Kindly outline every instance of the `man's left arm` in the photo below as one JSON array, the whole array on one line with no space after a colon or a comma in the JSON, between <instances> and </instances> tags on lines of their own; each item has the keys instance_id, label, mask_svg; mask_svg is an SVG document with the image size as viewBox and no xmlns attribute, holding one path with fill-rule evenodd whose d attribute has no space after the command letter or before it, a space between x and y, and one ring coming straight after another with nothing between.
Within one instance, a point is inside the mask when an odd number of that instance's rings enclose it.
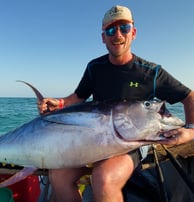
<instances>
[{"instance_id":1,"label":"man's left arm","mask_svg":"<svg viewBox=\"0 0 194 202\"><path fill-rule=\"evenodd\" d=\"M185 118L186 123L186 127L181 128L173 130L170 131L164 134L165 137L169 137L167 140L163 141L161 141L161 144L173 145L177 145L181 144L194 140L194 91L191 91L188 95L182 102L184 106Z\"/></svg>"}]
</instances>

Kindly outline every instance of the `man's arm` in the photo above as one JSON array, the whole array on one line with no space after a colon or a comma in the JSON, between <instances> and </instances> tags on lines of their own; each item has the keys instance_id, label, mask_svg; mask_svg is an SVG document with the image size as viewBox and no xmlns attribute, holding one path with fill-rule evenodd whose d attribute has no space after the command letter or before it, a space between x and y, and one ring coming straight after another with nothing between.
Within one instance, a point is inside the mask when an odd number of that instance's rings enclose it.
<instances>
[{"instance_id":1,"label":"man's arm","mask_svg":"<svg viewBox=\"0 0 194 202\"><path fill-rule=\"evenodd\" d=\"M74 93L66 97L58 99L52 98L48 98L42 99L44 100L40 103L38 103L39 112L42 114L50 112L64 107L67 106L77 103L82 102L85 100L80 98L79 98L76 93Z\"/></svg>"},{"instance_id":2,"label":"man's arm","mask_svg":"<svg viewBox=\"0 0 194 202\"><path fill-rule=\"evenodd\" d=\"M194 91L191 91L189 94L182 102L184 106L185 117L186 125L191 128L183 128L172 130L164 134L165 137L169 137L170 138L164 141L161 141L161 144L173 145L177 145L181 144L194 140L194 103Z\"/></svg>"}]
</instances>

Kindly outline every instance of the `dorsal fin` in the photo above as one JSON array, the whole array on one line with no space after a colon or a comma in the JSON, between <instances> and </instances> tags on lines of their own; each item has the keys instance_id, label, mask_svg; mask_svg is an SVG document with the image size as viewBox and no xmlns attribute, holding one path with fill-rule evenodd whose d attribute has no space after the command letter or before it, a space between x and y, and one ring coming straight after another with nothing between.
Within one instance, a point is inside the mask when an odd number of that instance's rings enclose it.
<instances>
[{"instance_id":1,"label":"dorsal fin","mask_svg":"<svg viewBox=\"0 0 194 202\"><path fill-rule=\"evenodd\" d=\"M42 101L44 98L42 94L33 86L30 84L26 82L21 80L17 80L17 82L21 82L29 86L34 92L37 98L38 102Z\"/></svg>"},{"instance_id":2,"label":"dorsal fin","mask_svg":"<svg viewBox=\"0 0 194 202\"><path fill-rule=\"evenodd\" d=\"M37 106L39 102L43 101L44 98L42 94L33 86L27 82L20 80L15 81L17 82L21 82L25 84L31 88L35 94L37 99ZM39 113L41 116L40 112Z\"/></svg>"}]
</instances>

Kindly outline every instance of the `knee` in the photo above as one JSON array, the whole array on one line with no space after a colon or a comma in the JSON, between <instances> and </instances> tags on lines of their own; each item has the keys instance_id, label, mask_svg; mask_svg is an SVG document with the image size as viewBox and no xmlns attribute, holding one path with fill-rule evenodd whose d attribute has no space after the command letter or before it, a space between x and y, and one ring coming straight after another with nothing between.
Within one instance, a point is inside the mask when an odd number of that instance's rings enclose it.
<instances>
[{"instance_id":1,"label":"knee","mask_svg":"<svg viewBox=\"0 0 194 202\"><path fill-rule=\"evenodd\" d=\"M75 184L76 182L77 179L78 181L78 177L77 177L72 173L67 170L63 169L65 170L60 169L58 170L50 170L49 173L49 178L52 185L61 184Z\"/></svg>"},{"instance_id":2,"label":"knee","mask_svg":"<svg viewBox=\"0 0 194 202\"><path fill-rule=\"evenodd\" d=\"M114 186L114 184L118 181L113 178L115 177L113 177L107 173L103 174L103 173L94 172L93 174L92 172L91 183L93 188L96 187L98 187L98 189L100 188L104 190L110 186Z\"/></svg>"},{"instance_id":3,"label":"knee","mask_svg":"<svg viewBox=\"0 0 194 202\"><path fill-rule=\"evenodd\" d=\"M65 168L63 169L57 169L49 170L49 178L53 183L64 182L67 184L77 184L77 182L80 178L82 176L88 173L89 172L88 170L84 168L76 169L67 169L69 168L65 169Z\"/></svg>"}]
</instances>

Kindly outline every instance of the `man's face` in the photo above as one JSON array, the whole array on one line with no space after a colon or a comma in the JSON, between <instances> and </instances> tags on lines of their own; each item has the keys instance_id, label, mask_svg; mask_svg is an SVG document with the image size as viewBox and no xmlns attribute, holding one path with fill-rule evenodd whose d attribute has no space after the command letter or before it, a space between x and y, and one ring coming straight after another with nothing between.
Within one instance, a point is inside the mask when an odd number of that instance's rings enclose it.
<instances>
[{"instance_id":1,"label":"man's face","mask_svg":"<svg viewBox=\"0 0 194 202\"><path fill-rule=\"evenodd\" d=\"M104 43L105 43L110 55L111 54L114 57L124 56L126 54L130 51L131 44L136 35L136 30L133 25L134 24L124 21L117 21L109 26L102 34L102 38Z\"/></svg>"}]
</instances>

